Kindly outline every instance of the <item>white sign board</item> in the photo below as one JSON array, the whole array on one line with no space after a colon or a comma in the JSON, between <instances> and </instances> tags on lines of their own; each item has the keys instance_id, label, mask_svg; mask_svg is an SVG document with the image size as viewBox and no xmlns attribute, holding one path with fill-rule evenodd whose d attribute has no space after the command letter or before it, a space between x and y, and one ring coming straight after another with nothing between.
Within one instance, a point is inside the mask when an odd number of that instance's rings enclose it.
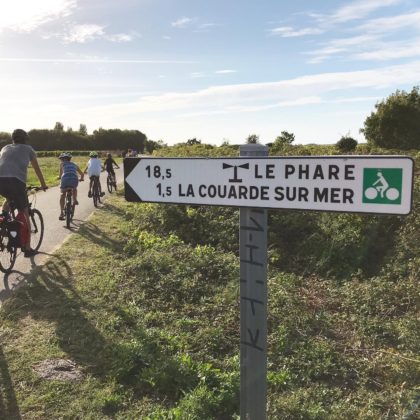
<instances>
[{"instance_id":1,"label":"white sign board","mask_svg":"<svg viewBox=\"0 0 420 420\"><path fill-rule=\"evenodd\" d=\"M287 209L390 214L407 214L411 211L414 164L412 158L396 156L328 156L324 157L285 157L189 158L125 158L124 163L126 197L127 201L138 201L164 203Z\"/></svg>"}]
</instances>

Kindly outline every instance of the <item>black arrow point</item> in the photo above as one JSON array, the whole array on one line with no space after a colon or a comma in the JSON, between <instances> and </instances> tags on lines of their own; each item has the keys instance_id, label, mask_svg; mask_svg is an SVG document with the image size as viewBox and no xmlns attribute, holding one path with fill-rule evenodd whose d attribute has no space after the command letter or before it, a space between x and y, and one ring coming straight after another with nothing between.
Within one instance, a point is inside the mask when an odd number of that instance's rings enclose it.
<instances>
[{"instance_id":1,"label":"black arrow point","mask_svg":"<svg viewBox=\"0 0 420 420\"><path fill-rule=\"evenodd\" d=\"M139 202L143 201L141 199L133 189L127 182L126 180L129 175L132 171L137 165L140 162L141 158L133 158L129 157L131 158L124 158L123 162L124 168L124 179L125 195L125 199L130 202Z\"/></svg>"}]
</instances>

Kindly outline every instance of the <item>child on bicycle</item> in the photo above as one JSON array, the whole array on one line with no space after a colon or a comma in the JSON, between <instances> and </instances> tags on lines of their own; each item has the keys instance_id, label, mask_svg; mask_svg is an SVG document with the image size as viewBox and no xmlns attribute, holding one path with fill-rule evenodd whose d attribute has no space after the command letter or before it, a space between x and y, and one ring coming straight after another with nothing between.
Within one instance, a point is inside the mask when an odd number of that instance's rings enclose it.
<instances>
[{"instance_id":1,"label":"child on bicycle","mask_svg":"<svg viewBox=\"0 0 420 420\"><path fill-rule=\"evenodd\" d=\"M80 181L83 181L84 175L80 169L75 163L71 162L72 154L64 152L58 157L61 161L59 174L61 194L60 199L60 213L59 220L64 220L65 217L64 212L65 197L67 189L72 189L73 199L74 205L78 205L77 196L77 190L79 179L77 174L80 173Z\"/></svg>"},{"instance_id":2,"label":"child on bicycle","mask_svg":"<svg viewBox=\"0 0 420 420\"><path fill-rule=\"evenodd\" d=\"M94 178L96 177L98 181L99 188L99 192L101 197L105 195L101 188L100 178L100 174L103 168L97 152L91 152L89 155L90 159L89 160L86 168L84 171L85 175L87 173L90 179L89 191L88 196L90 199L92 196L92 190Z\"/></svg>"},{"instance_id":3,"label":"child on bicycle","mask_svg":"<svg viewBox=\"0 0 420 420\"><path fill-rule=\"evenodd\" d=\"M15 129L12 135L12 143L3 147L0 152L0 195L4 196L8 201L3 206L3 211L9 211L9 201L13 201L16 209L24 214L27 226L28 237L27 242L24 247L24 257L30 257L36 254L35 250L31 249L30 245L31 235L31 227L29 213L29 204L26 189L27 169L30 162L41 184L43 190L47 189L43 175L38 163L34 149L26 143L29 138L28 134L22 129Z\"/></svg>"},{"instance_id":4,"label":"child on bicycle","mask_svg":"<svg viewBox=\"0 0 420 420\"><path fill-rule=\"evenodd\" d=\"M115 174L113 166L115 165L116 168L119 169L119 167L117 163L113 160L111 153L108 153L107 156L106 160L104 162L104 167L108 174L108 176L111 176L113 180L114 183L115 181Z\"/></svg>"}]
</instances>

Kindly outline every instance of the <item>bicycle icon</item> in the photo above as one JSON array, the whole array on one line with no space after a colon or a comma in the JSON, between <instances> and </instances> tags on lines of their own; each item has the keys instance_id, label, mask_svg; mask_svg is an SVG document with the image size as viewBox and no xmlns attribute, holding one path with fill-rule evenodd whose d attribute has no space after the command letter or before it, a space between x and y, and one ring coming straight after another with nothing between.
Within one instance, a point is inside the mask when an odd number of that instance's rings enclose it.
<instances>
[{"instance_id":1,"label":"bicycle icon","mask_svg":"<svg viewBox=\"0 0 420 420\"><path fill-rule=\"evenodd\" d=\"M399 190L395 188L389 186L389 184L383 175L381 171L378 171L377 174L378 179L372 184L372 186L367 188L364 192L365 197L370 200L376 199L379 193L380 198L385 198L391 201L395 201L399 198L400 194Z\"/></svg>"}]
</instances>

